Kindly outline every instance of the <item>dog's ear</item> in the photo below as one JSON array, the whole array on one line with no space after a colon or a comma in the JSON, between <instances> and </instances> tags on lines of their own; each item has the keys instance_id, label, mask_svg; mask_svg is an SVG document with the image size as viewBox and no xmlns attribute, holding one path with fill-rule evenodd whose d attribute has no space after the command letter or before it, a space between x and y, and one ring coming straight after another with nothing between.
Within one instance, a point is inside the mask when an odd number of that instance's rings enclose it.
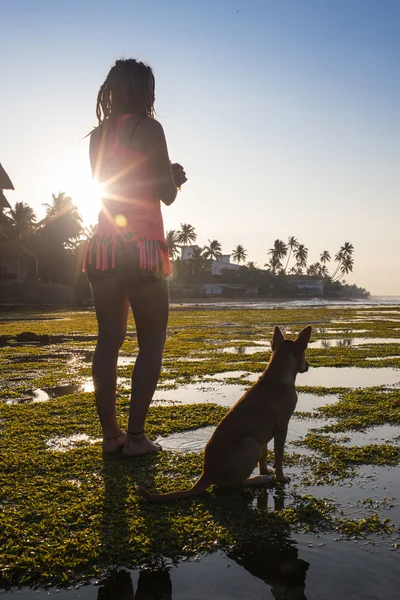
<instances>
[{"instance_id":1,"label":"dog's ear","mask_svg":"<svg viewBox=\"0 0 400 600\"><path fill-rule=\"evenodd\" d=\"M299 351L305 351L307 347L310 340L312 330L312 326L308 326L299 333L295 340L295 343Z\"/></svg>"},{"instance_id":2,"label":"dog's ear","mask_svg":"<svg viewBox=\"0 0 400 600\"><path fill-rule=\"evenodd\" d=\"M272 351L275 351L285 339L282 333L282 332L278 326L275 326L275 327L272 339L271 344Z\"/></svg>"}]
</instances>

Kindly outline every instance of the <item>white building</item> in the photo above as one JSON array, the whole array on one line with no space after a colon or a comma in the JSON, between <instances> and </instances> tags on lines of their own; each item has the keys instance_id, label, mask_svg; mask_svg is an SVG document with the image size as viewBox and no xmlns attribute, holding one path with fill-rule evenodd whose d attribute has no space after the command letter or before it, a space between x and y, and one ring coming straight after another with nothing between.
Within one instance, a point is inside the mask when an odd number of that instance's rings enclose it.
<instances>
[{"instance_id":1,"label":"white building","mask_svg":"<svg viewBox=\"0 0 400 600\"><path fill-rule=\"evenodd\" d=\"M322 296L324 295L323 280L318 277L314 276L304 275L288 275L286 277L287 281L294 286L305 295Z\"/></svg>"},{"instance_id":2,"label":"white building","mask_svg":"<svg viewBox=\"0 0 400 600\"><path fill-rule=\"evenodd\" d=\"M224 270L238 270L238 265L230 262L230 254L222 256L220 260L211 260L211 275L221 275ZM200 247L196 245L190 246L181 246L181 260L189 260L192 256L193 250Z\"/></svg>"}]
</instances>

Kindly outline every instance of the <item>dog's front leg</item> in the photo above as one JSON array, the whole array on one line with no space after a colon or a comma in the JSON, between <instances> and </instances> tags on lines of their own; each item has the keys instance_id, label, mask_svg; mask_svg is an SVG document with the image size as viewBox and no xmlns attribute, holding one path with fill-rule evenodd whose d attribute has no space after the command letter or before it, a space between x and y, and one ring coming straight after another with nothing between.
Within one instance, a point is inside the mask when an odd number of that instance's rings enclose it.
<instances>
[{"instance_id":1,"label":"dog's front leg","mask_svg":"<svg viewBox=\"0 0 400 600\"><path fill-rule=\"evenodd\" d=\"M275 469L275 473L277 480L281 482L287 483L291 480L283 474L283 469L284 448L287 435L288 424L278 423L274 429L274 439Z\"/></svg>"},{"instance_id":2,"label":"dog's front leg","mask_svg":"<svg viewBox=\"0 0 400 600\"><path fill-rule=\"evenodd\" d=\"M261 475L272 475L274 474L273 470L269 469L267 465L268 444L263 444L261 448L260 456L258 464L259 468L259 471Z\"/></svg>"}]
</instances>

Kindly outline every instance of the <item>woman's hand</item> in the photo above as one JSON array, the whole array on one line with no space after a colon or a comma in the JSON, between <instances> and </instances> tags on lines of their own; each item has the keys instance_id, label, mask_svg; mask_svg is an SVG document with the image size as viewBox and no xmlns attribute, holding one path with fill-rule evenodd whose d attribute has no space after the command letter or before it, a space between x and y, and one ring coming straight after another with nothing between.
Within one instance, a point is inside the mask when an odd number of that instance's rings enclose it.
<instances>
[{"instance_id":1,"label":"woman's hand","mask_svg":"<svg viewBox=\"0 0 400 600\"><path fill-rule=\"evenodd\" d=\"M177 188L180 188L187 180L186 174L182 166L178 163L172 163L171 166L173 176L175 184L176 184Z\"/></svg>"}]
</instances>

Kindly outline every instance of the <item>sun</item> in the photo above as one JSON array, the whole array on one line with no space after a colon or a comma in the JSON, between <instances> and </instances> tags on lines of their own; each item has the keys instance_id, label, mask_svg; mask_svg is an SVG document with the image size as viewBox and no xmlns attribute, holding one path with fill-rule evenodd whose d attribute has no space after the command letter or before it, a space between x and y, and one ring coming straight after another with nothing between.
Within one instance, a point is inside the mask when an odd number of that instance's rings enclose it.
<instances>
[{"instance_id":1,"label":"sun","mask_svg":"<svg viewBox=\"0 0 400 600\"><path fill-rule=\"evenodd\" d=\"M82 176L74 180L69 187L71 196L83 220L83 226L96 225L98 218L98 214L101 208L102 186L93 180L90 175L86 176Z\"/></svg>"}]
</instances>

